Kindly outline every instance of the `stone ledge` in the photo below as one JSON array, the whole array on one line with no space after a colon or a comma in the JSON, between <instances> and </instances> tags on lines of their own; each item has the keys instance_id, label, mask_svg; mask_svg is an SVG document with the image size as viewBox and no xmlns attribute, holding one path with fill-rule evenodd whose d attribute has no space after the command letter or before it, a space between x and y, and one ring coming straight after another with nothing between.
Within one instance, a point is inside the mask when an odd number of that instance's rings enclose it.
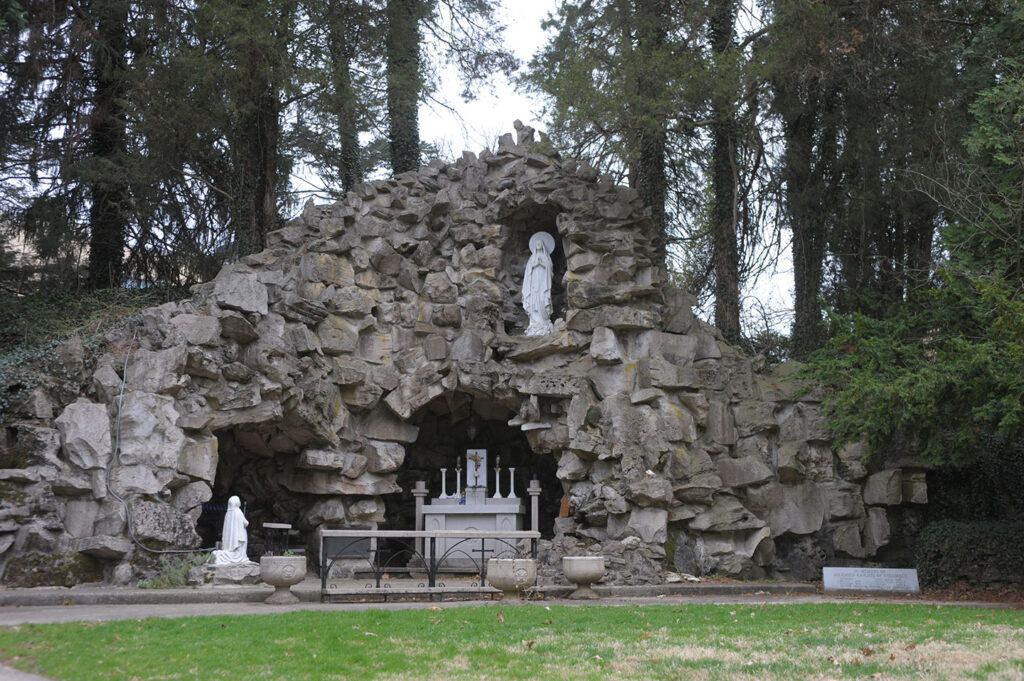
<instances>
[{"instance_id":1,"label":"stone ledge","mask_svg":"<svg viewBox=\"0 0 1024 681\"><path fill-rule=\"evenodd\" d=\"M230 586L160 589L141 589L129 587L78 587L74 588L46 587L0 591L0 606L40 606L217 603L263 602L274 590L268 585L262 584L254 586ZM669 584L624 586L594 586L595 590L604 598L633 598L667 596L732 596L761 594L782 595L817 595L817 585L813 583L780 582L776 583L752 582L746 583ZM426 594L429 589L406 588L380 589L367 589L364 582L358 581L343 589L335 589L333 593L369 597L388 591L396 595L401 592ZM307 581L291 589L304 602L318 602L320 597L320 582ZM556 599L566 597L576 587L555 585L539 587L536 592L544 599ZM450 592L454 595L463 592L498 593L488 587L453 587L441 590L434 588L435 595Z\"/></svg>"}]
</instances>

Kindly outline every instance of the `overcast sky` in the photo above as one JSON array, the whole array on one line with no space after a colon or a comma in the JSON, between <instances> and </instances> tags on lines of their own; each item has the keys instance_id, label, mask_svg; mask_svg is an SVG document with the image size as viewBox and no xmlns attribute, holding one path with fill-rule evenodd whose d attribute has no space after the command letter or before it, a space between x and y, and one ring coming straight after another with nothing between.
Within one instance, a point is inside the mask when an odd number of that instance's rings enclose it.
<instances>
[{"instance_id":1,"label":"overcast sky","mask_svg":"<svg viewBox=\"0 0 1024 681\"><path fill-rule=\"evenodd\" d=\"M454 69L450 69L442 74L442 87L438 95L444 104L455 109L454 113L444 106L432 103L422 104L420 110L421 139L435 143L450 156L458 157L464 149L476 152L493 145L497 137L504 133L513 131L513 121L518 120L539 130L544 128L540 121L540 103L515 90L514 85L502 75L493 76L491 84L480 88L476 100L464 103L459 95L462 88ZM540 24L555 7L555 0L503 0L499 16L506 26L505 43L525 65L546 39Z\"/></svg>"}]
</instances>

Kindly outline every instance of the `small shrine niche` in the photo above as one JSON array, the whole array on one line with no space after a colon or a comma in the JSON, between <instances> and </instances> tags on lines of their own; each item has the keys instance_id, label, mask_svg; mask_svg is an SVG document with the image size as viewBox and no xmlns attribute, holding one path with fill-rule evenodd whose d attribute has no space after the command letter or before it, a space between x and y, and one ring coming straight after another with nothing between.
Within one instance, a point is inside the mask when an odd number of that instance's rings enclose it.
<instances>
[{"instance_id":1,"label":"small shrine niche","mask_svg":"<svg viewBox=\"0 0 1024 681\"><path fill-rule=\"evenodd\" d=\"M197 518L196 530L205 546L213 546L220 538L221 526L228 499L232 496L239 496L246 517L249 521L249 547L251 556L259 556L264 550L264 524L279 522L294 523L304 532L309 528L302 525L301 518L312 503L305 495L292 492L280 484L280 460L294 456L300 446L275 427L255 424L247 424L215 431L218 454L216 461L216 479L211 491L211 499L203 504L201 515ZM304 533L295 543L301 545L304 540Z\"/></svg>"},{"instance_id":2,"label":"small shrine niche","mask_svg":"<svg viewBox=\"0 0 1024 681\"><path fill-rule=\"evenodd\" d=\"M514 294L506 301L502 316L505 334L521 335L530 323L522 307L521 291L525 269L531 254L529 243L532 236L538 232L545 232L553 238L555 246L550 256L552 263L551 292L552 315L551 320L564 319L568 304L564 280L567 270L567 259L557 225L558 211L550 205L525 204L503 221L507 235L505 239L502 278L508 291Z\"/></svg>"}]
</instances>

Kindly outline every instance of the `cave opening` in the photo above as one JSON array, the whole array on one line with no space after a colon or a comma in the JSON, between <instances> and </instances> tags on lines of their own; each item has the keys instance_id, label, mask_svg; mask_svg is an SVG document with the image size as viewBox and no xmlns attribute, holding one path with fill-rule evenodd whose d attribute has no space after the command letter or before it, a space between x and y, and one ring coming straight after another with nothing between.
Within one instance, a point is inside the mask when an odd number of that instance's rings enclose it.
<instances>
[{"instance_id":1,"label":"cave opening","mask_svg":"<svg viewBox=\"0 0 1024 681\"><path fill-rule=\"evenodd\" d=\"M293 525L288 548L297 552L305 548L307 528L301 520L315 499L307 495L290 491L281 485L281 474L288 460L294 460L302 446L266 424L244 424L216 431L218 458L211 499L203 504L201 513L196 523L196 531L203 540L203 546L212 546L221 539L224 512L229 496L238 496L242 504L242 510L248 522L248 552L250 559L258 561L264 550L263 523L285 523Z\"/></svg>"},{"instance_id":2,"label":"cave opening","mask_svg":"<svg viewBox=\"0 0 1024 681\"><path fill-rule=\"evenodd\" d=\"M527 490L533 477L537 479L541 488L538 513L539 530L543 538L550 538L554 531L554 521L562 501L563 489L556 476L557 460L549 454L538 454L532 450L524 433L517 427L509 426L507 422L517 414L515 409L494 399L455 392L437 397L414 414L410 422L419 428L418 440L408 445L405 462L398 474L399 493L385 496L387 524L390 528L413 529L415 525L415 498L411 492L417 481L424 481L429 492L427 502L437 498L442 490L441 469L447 469L446 490L450 494L455 492L456 469L461 465L465 481L467 450L484 449L488 452L486 483L489 496L495 493L495 464L500 461L500 495L509 495L510 468L514 468L514 494L523 501L525 509L522 519L522 529L530 529L530 498Z\"/></svg>"}]
</instances>

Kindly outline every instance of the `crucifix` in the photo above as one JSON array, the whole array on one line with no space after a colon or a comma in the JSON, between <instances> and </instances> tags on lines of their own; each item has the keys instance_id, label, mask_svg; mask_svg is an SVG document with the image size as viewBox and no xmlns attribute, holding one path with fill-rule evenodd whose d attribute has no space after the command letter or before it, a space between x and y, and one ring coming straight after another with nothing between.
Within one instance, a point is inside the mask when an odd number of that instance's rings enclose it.
<instances>
[{"instance_id":1,"label":"crucifix","mask_svg":"<svg viewBox=\"0 0 1024 681\"><path fill-rule=\"evenodd\" d=\"M475 449L473 450L467 450L467 486L469 486L469 481L473 479L473 487L480 487L480 477L482 472L484 479L484 485L486 485L486 475L487 453L487 449Z\"/></svg>"}]
</instances>

